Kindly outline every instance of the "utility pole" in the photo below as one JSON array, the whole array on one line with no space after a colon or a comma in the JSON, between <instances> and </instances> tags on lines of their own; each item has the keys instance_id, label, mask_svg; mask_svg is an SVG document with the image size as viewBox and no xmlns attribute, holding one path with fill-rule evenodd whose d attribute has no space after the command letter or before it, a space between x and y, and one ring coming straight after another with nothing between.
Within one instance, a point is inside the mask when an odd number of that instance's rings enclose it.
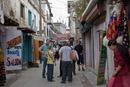
<instances>
[{"instance_id":1,"label":"utility pole","mask_svg":"<svg viewBox=\"0 0 130 87\"><path fill-rule=\"evenodd\" d=\"M41 0L39 0L40 8L40 19L39 23L40 21L39 25L40 31L40 35L42 35L42 9L41 4Z\"/></svg>"}]
</instances>

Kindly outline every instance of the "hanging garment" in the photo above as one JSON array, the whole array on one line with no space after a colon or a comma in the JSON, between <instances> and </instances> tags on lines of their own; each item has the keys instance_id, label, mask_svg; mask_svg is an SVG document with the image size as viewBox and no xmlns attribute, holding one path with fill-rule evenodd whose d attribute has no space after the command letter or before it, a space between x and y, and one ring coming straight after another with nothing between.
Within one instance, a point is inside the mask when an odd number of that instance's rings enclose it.
<instances>
[{"instance_id":1,"label":"hanging garment","mask_svg":"<svg viewBox=\"0 0 130 87\"><path fill-rule=\"evenodd\" d=\"M4 63L4 59L1 48L0 49L0 85L3 85L5 83L6 79L5 68Z\"/></svg>"},{"instance_id":2,"label":"hanging garment","mask_svg":"<svg viewBox=\"0 0 130 87\"><path fill-rule=\"evenodd\" d=\"M129 35L128 26L129 26L127 21L127 17L125 11L125 9L121 18L121 24L119 26L119 30L121 33L122 36L123 34L123 45L127 48L129 48Z\"/></svg>"},{"instance_id":3,"label":"hanging garment","mask_svg":"<svg viewBox=\"0 0 130 87\"><path fill-rule=\"evenodd\" d=\"M118 36L118 34L115 27L115 18L113 18L112 22L107 32L107 36L106 36L108 40L115 39L116 40Z\"/></svg>"},{"instance_id":4,"label":"hanging garment","mask_svg":"<svg viewBox=\"0 0 130 87\"><path fill-rule=\"evenodd\" d=\"M129 29L128 31L129 27L128 28L129 25L127 20L127 16L126 13L124 9L124 4L122 4L122 8L121 13L119 19L116 24L116 25L118 29L118 35L121 36L122 35L123 36L123 40L122 44L127 48L129 48Z\"/></svg>"}]
</instances>

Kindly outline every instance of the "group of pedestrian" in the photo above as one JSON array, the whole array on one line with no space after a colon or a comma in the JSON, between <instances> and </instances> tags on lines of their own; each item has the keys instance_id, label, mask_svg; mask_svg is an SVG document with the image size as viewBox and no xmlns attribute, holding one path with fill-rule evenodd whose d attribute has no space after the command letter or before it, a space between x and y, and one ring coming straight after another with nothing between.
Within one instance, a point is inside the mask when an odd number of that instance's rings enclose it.
<instances>
[{"instance_id":1,"label":"group of pedestrian","mask_svg":"<svg viewBox=\"0 0 130 87\"><path fill-rule=\"evenodd\" d=\"M77 46L73 47L74 46L70 46L70 43L66 41L63 42L63 44L59 44L59 46L53 45L55 46L50 45L50 40L48 39L45 44L44 44L39 48L39 52L43 55L43 68L42 77L45 78L46 78L45 75L46 71L46 67L47 65L47 80L50 82L54 82L53 77L54 79L53 75L54 71L54 63L56 66L56 61L60 59L60 75L57 77L62 77L61 83L66 83L66 77L68 77L68 81L69 83L72 82L72 71L74 75L76 75L75 68L75 66L76 60L79 68L79 72L80 70L80 63L82 64L82 68L83 72L85 70L83 66L84 65L83 58L83 48L80 41L79 41Z\"/></svg>"}]
</instances>

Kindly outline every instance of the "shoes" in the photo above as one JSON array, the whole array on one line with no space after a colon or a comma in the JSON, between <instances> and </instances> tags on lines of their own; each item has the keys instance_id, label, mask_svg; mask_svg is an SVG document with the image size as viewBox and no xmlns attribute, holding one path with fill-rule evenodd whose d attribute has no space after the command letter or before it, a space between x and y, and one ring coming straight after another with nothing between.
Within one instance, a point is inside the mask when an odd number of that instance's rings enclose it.
<instances>
[{"instance_id":1,"label":"shoes","mask_svg":"<svg viewBox=\"0 0 130 87\"><path fill-rule=\"evenodd\" d=\"M65 84L67 82L61 81L62 84Z\"/></svg>"},{"instance_id":2,"label":"shoes","mask_svg":"<svg viewBox=\"0 0 130 87\"><path fill-rule=\"evenodd\" d=\"M85 71L84 67L83 69L82 67L82 71Z\"/></svg>"},{"instance_id":3,"label":"shoes","mask_svg":"<svg viewBox=\"0 0 130 87\"><path fill-rule=\"evenodd\" d=\"M72 73L75 75L76 75L76 73Z\"/></svg>"},{"instance_id":4,"label":"shoes","mask_svg":"<svg viewBox=\"0 0 130 87\"><path fill-rule=\"evenodd\" d=\"M43 78L46 78L44 75Z\"/></svg>"},{"instance_id":5,"label":"shoes","mask_svg":"<svg viewBox=\"0 0 130 87\"><path fill-rule=\"evenodd\" d=\"M80 71L80 67L78 70Z\"/></svg>"},{"instance_id":6,"label":"shoes","mask_svg":"<svg viewBox=\"0 0 130 87\"><path fill-rule=\"evenodd\" d=\"M55 80L49 80L51 81L47 81L50 82L55 82Z\"/></svg>"},{"instance_id":7,"label":"shoes","mask_svg":"<svg viewBox=\"0 0 130 87\"><path fill-rule=\"evenodd\" d=\"M63 77L61 76L56 76L59 77Z\"/></svg>"}]
</instances>

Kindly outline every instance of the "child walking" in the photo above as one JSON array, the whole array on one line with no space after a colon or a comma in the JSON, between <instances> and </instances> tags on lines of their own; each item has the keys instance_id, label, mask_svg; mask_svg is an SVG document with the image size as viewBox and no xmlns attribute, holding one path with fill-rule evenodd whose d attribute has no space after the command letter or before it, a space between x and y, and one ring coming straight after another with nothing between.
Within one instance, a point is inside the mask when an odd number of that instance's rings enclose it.
<instances>
[{"instance_id":1,"label":"child walking","mask_svg":"<svg viewBox=\"0 0 130 87\"><path fill-rule=\"evenodd\" d=\"M55 61L53 53L53 47L51 46L50 45L49 50L47 54L48 61L47 62L47 80L50 82L54 82L53 77L54 65Z\"/></svg>"}]
</instances>

